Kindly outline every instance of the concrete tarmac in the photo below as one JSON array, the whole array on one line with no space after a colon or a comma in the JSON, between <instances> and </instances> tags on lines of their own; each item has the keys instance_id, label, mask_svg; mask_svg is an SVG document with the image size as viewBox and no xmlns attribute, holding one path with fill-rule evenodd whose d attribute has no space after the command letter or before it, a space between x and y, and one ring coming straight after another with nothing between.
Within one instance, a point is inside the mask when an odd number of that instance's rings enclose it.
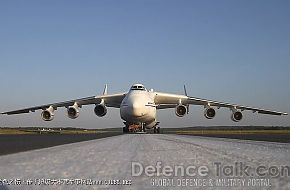
<instances>
[{"instance_id":1,"label":"concrete tarmac","mask_svg":"<svg viewBox=\"0 0 290 190\"><path fill-rule=\"evenodd\" d=\"M0 189L236 189L290 189L290 144L279 143L206 137L157 134L128 134L89 141L63 145L13 154L0 156Z\"/></svg>"}]
</instances>

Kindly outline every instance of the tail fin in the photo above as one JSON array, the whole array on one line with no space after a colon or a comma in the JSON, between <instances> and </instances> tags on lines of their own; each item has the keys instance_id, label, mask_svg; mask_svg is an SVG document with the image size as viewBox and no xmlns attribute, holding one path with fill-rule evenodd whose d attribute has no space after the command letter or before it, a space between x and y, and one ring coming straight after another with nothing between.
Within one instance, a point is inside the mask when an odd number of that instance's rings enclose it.
<instances>
[{"instance_id":1,"label":"tail fin","mask_svg":"<svg viewBox=\"0 0 290 190\"><path fill-rule=\"evenodd\" d=\"M107 95L107 83L104 88L103 95Z\"/></svg>"},{"instance_id":2,"label":"tail fin","mask_svg":"<svg viewBox=\"0 0 290 190\"><path fill-rule=\"evenodd\" d=\"M189 96L187 94L186 86L184 84L184 92L185 96Z\"/></svg>"},{"instance_id":3,"label":"tail fin","mask_svg":"<svg viewBox=\"0 0 290 190\"><path fill-rule=\"evenodd\" d=\"M184 92L185 96L188 96L185 84L184 86ZM189 112L189 104L186 105L187 109L187 115Z\"/></svg>"}]
</instances>

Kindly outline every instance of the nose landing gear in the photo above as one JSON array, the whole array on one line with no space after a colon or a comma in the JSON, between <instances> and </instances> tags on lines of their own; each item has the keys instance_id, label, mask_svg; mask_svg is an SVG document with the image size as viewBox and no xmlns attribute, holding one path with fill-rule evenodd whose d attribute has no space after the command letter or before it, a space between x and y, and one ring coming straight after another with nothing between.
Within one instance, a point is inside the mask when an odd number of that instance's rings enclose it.
<instances>
[{"instance_id":1,"label":"nose landing gear","mask_svg":"<svg viewBox=\"0 0 290 190\"><path fill-rule=\"evenodd\" d=\"M145 123L133 124L129 124L125 122L124 121L125 127L123 127L123 133L146 133L146 125ZM154 133L155 133L159 134L160 132L160 127L156 125L160 124L159 123L158 121L154 127L153 126Z\"/></svg>"},{"instance_id":2,"label":"nose landing gear","mask_svg":"<svg viewBox=\"0 0 290 190\"><path fill-rule=\"evenodd\" d=\"M144 133L146 132L145 123L133 124L129 124L125 122L124 121L125 127L123 127L123 133L140 133L140 132Z\"/></svg>"}]
</instances>

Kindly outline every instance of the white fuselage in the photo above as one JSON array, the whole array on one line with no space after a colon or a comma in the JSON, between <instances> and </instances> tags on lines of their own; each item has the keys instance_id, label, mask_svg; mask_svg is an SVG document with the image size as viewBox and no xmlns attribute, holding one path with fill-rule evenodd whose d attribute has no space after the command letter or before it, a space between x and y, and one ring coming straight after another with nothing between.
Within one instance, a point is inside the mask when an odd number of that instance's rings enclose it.
<instances>
[{"instance_id":1,"label":"white fuselage","mask_svg":"<svg viewBox=\"0 0 290 190\"><path fill-rule=\"evenodd\" d=\"M129 124L134 124L145 123L146 127L149 128L155 126L156 120L156 108L154 102L154 93L146 91L135 90L131 90L125 97L122 102L120 108L120 112L121 118L127 122Z\"/></svg>"}]
</instances>

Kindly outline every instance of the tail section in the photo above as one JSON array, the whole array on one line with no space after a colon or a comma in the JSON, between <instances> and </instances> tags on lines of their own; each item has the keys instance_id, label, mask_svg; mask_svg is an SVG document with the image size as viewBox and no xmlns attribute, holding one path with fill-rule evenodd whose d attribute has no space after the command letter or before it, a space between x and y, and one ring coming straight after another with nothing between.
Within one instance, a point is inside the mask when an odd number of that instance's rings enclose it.
<instances>
[{"instance_id":1,"label":"tail section","mask_svg":"<svg viewBox=\"0 0 290 190\"><path fill-rule=\"evenodd\" d=\"M103 95L107 95L107 83L104 88Z\"/></svg>"},{"instance_id":2,"label":"tail section","mask_svg":"<svg viewBox=\"0 0 290 190\"><path fill-rule=\"evenodd\" d=\"M185 96L188 96L185 84L184 86L184 92ZM187 110L187 115L189 112L189 105L187 104L186 106Z\"/></svg>"},{"instance_id":3,"label":"tail section","mask_svg":"<svg viewBox=\"0 0 290 190\"><path fill-rule=\"evenodd\" d=\"M184 92L185 96L189 96L187 94L186 86L184 84Z\"/></svg>"}]
</instances>

